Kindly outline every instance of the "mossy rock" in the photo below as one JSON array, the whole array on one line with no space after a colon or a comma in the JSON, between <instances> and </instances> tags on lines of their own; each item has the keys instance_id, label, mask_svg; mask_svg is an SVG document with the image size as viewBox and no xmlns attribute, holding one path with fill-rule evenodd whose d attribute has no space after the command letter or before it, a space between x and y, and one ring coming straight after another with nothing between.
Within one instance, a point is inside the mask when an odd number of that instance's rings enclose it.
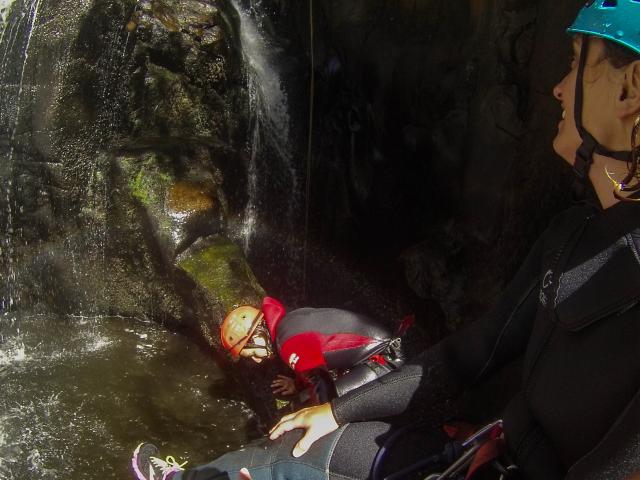
<instances>
[{"instance_id":1,"label":"mossy rock","mask_svg":"<svg viewBox=\"0 0 640 480\"><path fill-rule=\"evenodd\" d=\"M120 157L118 162L124 175L124 182L128 187L131 197L139 206L144 208L154 241L160 245L166 260L172 262L176 255L185 249L198 238L216 234L224 230L225 218L225 202L219 189L215 175L210 172L203 172L196 168L192 171L181 163L179 155L156 152L147 152L138 156Z\"/></svg>"},{"instance_id":2,"label":"mossy rock","mask_svg":"<svg viewBox=\"0 0 640 480\"><path fill-rule=\"evenodd\" d=\"M260 305L265 293L255 276L239 246L224 237L220 236L214 239L200 240L177 257L177 266L184 270L195 283L203 289L211 301L221 304L226 312L239 305Z\"/></svg>"}]
</instances>

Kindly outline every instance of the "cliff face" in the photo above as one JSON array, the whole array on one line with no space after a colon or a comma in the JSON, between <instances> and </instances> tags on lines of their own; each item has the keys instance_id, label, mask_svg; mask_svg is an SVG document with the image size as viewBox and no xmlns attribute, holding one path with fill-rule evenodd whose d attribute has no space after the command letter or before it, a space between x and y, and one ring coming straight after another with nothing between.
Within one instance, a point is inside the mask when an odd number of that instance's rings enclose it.
<instances>
[{"instance_id":1,"label":"cliff face","mask_svg":"<svg viewBox=\"0 0 640 480\"><path fill-rule=\"evenodd\" d=\"M9 12L2 38L0 129L2 193L1 198L3 309L92 316L109 315L155 320L172 329L187 332L211 353L219 349L218 325L234 304L258 303L264 294L232 232L245 201L243 194L225 195L227 169L235 183L246 184L248 101L244 67L237 37L239 17L228 2L174 1L128 1L90 2L42 0L22 2L16 1ZM255 405L264 418L273 404Z\"/></svg>"},{"instance_id":2,"label":"cliff face","mask_svg":"<svg viewBox=\"0 0 640 480\"><path fill-rule=\"evenodd\" d=\"M30 4L15 2L3 40L4 59L2 124L4 184L8 192L3 198L3 221L7 235L3 260L17 277L10 287L22 307L86 313L110 312L133 316L151 317L177 325L193 315L193 309L175 289L186 281L177 266L176 255L185 256L196 240L223 234L230 207L222 189L221 159L242 162L244 108L246 93L242 80L241 54L233 43L233 30L237 21L234 10L225 11L212 2L73 2L41 0Z\"/></svg>"},{"instance_id":3,"label":"cliff face","mask_svg":"<svg viewBox=\"0 0 640 480\"><path fill-rule=\"evenodd\" d=\"M1 37L0 110L0 227L4 233L0 261L6 279L1 292L3 307L64 313L111 314L152 319L191 332L206 345L218 349L217 326L231 305L258 302L266 289L290 305L333 305L364 311L390 322L413 310L432 341L487 309L552 214L568 203L569 171L550 149L560 111L550 91L565 72L568 40L564 31L581 3L546 0L508 0L445 2L414 0L293 1L134 0L15 0ZM253 38L278 53L281 87L288 102L286 153L251 138L257 120L250 72L262 66L249 63L242 41L242 21L235 6L252 13L261 33ZM255 220L252 248L247 249L246 217ZM255 148L268 152L255 164ZM288 156L285 168L274 160Z\"/></svg>"},{"instance_id":4,"label":"cliff face","mask_svg":"<svg viewBox=\"0 0 640 480\"><path fill-rule=\"evenodd\" d=\"M566 72L570 41L565 31L581 5L580 1L506 0L457 2L407 1L330 1L313 3L313 30L309 30L309 2L273 1L264 1L272 10L273 29L290 39L290 49L308 60L311 34L314 42L314 82L315 104L311 177L311 229L329 251L341 253L373 272L389 288L407 285L406 299L424 314L431 329L438 323L447 331L475 317L490 305L552 215L568 205L571 177L568 167L550 148L562 110L551 91Z\"/></svg>"}]
</instances>

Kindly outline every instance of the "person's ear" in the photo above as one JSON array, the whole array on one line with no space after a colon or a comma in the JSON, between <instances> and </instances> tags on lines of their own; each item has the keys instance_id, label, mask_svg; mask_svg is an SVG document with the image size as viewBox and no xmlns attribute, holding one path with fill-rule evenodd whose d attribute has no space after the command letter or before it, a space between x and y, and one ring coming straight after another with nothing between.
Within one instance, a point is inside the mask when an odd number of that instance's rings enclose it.
<instances>
[{"instance_id":1,"label":"person's ear","mask_svg":"<svg viewBox=\"0 0 640 480\"><path fill-rule=\"evenodd\" d=\"M636 117L640 111L640 60L633 62L627 66L625 68L621 91L618 100L619 114L621 118L631 116Z\"/></svg>"}]
</instances>

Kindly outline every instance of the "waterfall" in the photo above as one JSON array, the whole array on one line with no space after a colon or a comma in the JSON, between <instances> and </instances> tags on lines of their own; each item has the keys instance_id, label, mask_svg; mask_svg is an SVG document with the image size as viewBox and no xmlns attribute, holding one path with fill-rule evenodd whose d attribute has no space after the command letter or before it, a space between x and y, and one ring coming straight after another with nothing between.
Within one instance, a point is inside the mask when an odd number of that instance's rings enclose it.
<instances>
[{"instance_id":1,"label":"waterfall","mask_svg":"<svg viewBox=\"0 0 640 480\"><path fill-rule=\"evenodd\" d=\"M0 0L0 34L4 33L4 28L6 24L6 21L9 11L15 0Z\"/></svg>"},{"instance_id":2,"label":"waterfall","mask_svg":"<svg viewBox=\"0 0 640 480\"><path fill-rule=\"evenodd\" d=\"M5 93L3 104L0 109L0 134L3 138L0 144L4 146L8 145L8 156L5 157L6 151L2 151L2 182L3 194L0 202L3 202L4 230L0 247L0 256L2 260L2 264L6 272L3 296L0 300L0 311L5 311L14 307L17 298L14 259L16 236L18 232L14 232L14 216L19 208L14 195L13 170L15 151L15 138L20 117L20 101L24 86L25 69L27 64L33 29L36 23L40 6L42 0L32 0L29 4L20 4L21 10L14 13L14 21L8 26L6 22L9 10L18 8L12 0L1 0L0 6L2 31L0 38L0 46L4 47L0 64L0 81L13 95ZM22 63L16 72L11 70L9 63L12 59L12 55L16 50L20 52Z\"/></svg>"},{"instance_id":3,"label":"waterfall","mask_svg":"<svg viewBox=\"0 0 640 480\"><path fill-rule=\"evenodd\" d=\"M174 437L175 430L181 432L176 441L162 441L171 453L188 452L191 464L198 464L244 444L255 423L247 406L235 399L240 392L229 392L224 370L212 364L211 357L186 336L174 334L164 327L134 315L138 312L133 295L125 316L100 316L110 296L101 296L100 272L119 267L107 262L110 246L109 202L113 159L111 153L120 147L121 122L129 80L130 54L136 39L124 30L131 2L15 0L14 4L0 0L0 205L0 386L0 479L48 478L128 478L130 466L126 454L139 440ZM265 130L255 129L256 141L271 143ZM49 93L61 93L62 102L50 103ZM83 91L67 93L65 87L87 86ZM97 40L83 51L85 35ZM146 272L143 258L136 258L135 266ZM100 445L100 462L96 462L96 445ZM164 321L162 306L158 306L158 318ZM149 287L154 300L162 299ZM56 314L57 308L74 313Z\"/></svg>"},{"instance_id":4,"label":"waterfall","mask_svg":"<svg viewBox=\"0 0 640 480\"><path fill-rule=\"evenodd\" d=\"M240 17L240 39L245 64L248 68L247 81L250 102L251 128L248 148L250 152L247 173L247 187L248 201L245 209L241 235L244 243L245 251L249 252L251 240L256 228L259 214L260 187L260 175L267 176L272 182L279 174L288 177L288 183L283 190L283 194L290 194L290 200L286 214L291 223L296 207L296 195L299 189L296 170L293 163L292 146L290 140L290 120L288 99L278 67L279 49L266 33L263 24L267 14L262 13L262 0L251 0L249 7L244 7L239 0L231 0ZM265 152L270 152L269 165L264 163L268 156Z\"/></svg>"}]
</instances>

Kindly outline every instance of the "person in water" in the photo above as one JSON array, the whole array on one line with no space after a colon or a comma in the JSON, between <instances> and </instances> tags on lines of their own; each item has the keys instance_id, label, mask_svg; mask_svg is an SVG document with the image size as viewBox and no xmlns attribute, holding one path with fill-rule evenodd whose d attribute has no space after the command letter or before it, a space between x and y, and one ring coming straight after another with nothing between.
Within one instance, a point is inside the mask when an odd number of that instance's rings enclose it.
<instances>
[{"instance_id":1,"label":"person in water","mask_svg":"<svg viewBox=\"0 0 640 480\"><path fill-rule=\"evenodd\" d=\"M640 472L640 189L638 164L640 157L640 2L636 0L589 0L568 30L573 36L573 56L568 73L552 90L563 112L553 143L554 151L573 166L582 200L555 218L534 245L518 272L490 312L390 373L330 401L283 417L270 433L270 439L224 455L208 464L185 470L162 462L155 447L145 443L135 451L134 466L139 470L150 464L163 467L166 480L209 480L222 478L285 479L370 479L388 440L395 437L399 455L389 454L385 463L386 472L397 472L416 460L408 457L417 440L409 435L397 435L399 419L447 410L450 401L515 359L522 359L522 378L519 391L502 411L505 452L517 466L520 478L535 480L634 480Z\"/></svg>"},{"instance_id":2,"label":"person in water","mask_svg":"<svg viewBox=\"0 0 640 480\"><path fill-rule=\"evenodd\" d=\"M274 349L284 363L295 372L295 378L279 374L272 384L273 392L278 395L290 395L299 394L302 403L310 405L328 401L335 397L389 372L401 364L403 360L400 345L400 339L386 328L364 315L336 308L300 308L287 313L279 300L265 296L260 309L250 306L242 306L234 309L226 317L221 326L220 333L223 346L233 358L244 357L259 363L274 356Z\"/></svg>"}]
</instances>

